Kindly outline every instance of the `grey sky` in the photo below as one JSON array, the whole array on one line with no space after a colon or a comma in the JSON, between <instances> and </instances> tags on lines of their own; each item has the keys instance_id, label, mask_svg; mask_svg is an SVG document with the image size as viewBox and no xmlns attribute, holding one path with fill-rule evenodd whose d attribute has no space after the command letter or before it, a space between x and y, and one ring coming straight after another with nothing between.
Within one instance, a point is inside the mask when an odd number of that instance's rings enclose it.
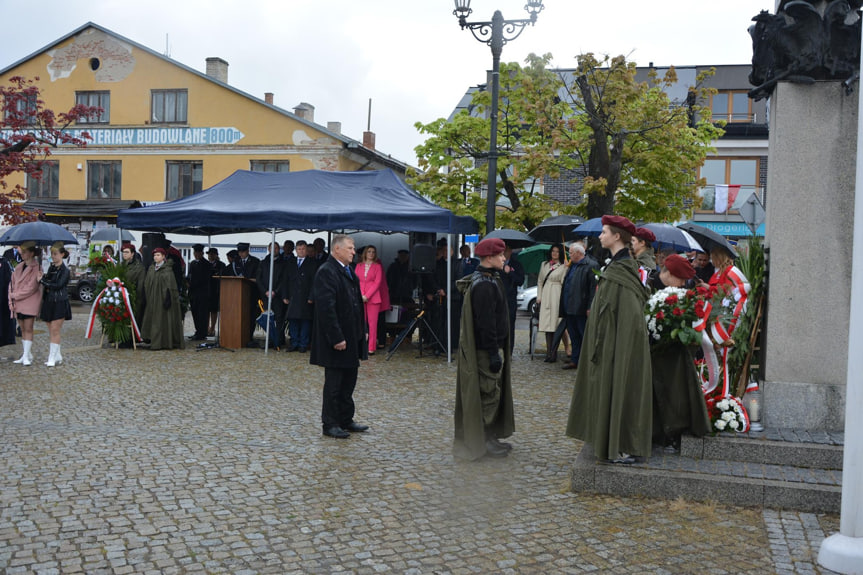
<instances>
[{"instance_id":1,"label":"grey sky","mask_svg":"<svg viewBox=\"0 0 863 575\"><path fill-rule=\"evenodd\" d=\"M229 62L229 84L262 99L265 92L274 92L276 105L289 110L302 101L315 105L315 122L341 121L344 135L360 140L367 126L370 97L372 101L371 128L376 134L377 149L398 159L415 165L414 147L423 141L413 124L448 116L468 86L485 82L485 71L491 67L490 49L459 28L451 0L186 0L134 2L115 0L42 0L36 14L32 3L3 0L3 32L0 36L0 69L16 61L90 21L164 54L167 47L173 59L203 72L206 58L215 55ZM535 26L504 47L502 61L523 61L527 53L552 53L555 66L572 67L578 53L625 54L640 65L746 64L751 60L750 21L762 8L774 12L775 0L613 0L601 3L576 0L547 0ZM471 20L489 20L497 9L508 19L525 19L524 0L473 0Z\"/></svg>"}]
</instances>

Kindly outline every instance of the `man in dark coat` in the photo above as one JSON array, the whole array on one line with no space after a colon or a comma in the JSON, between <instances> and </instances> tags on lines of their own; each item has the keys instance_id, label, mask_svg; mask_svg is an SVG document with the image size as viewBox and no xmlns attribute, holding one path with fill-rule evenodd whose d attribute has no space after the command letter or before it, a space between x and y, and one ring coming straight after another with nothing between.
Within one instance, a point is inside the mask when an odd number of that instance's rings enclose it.
<instances>
[{"instance_id":1,"label":"man in dark coat","mask_svg":"<svg viewBox=\"0 0 863 575\"><path fill-rule=\"evenodd\" d=\"M597 458L624 464L634 463L637 457L646 457L650 455L652 434L652 377L647 328L643 315L648 293L638 276L639 265L630 255L628 247L635 230L634 224L624 217L607 215L602 218L603 230L599 238L602 246L613 253L611 261L603 270L589 315L565 433L592 445Z\"/></svg>"},{"instance_id":2,"label":"man in dark coat","mask_svg":"<svg viewBox=\"0 0 863 575\"><path fill-rule=\"evenodd\" d=\"M333 237L330 255L318 270L315 276L313 291L314 306L313 341L310 359L311 364L325 367L325 375L322 408L322 426L324 435L337 438L348 438L351 432L364 432L369 428L354 421L355 408L353 394L356 384L360 359L367 359L368 348L364 306L358 280L350 266L355 254L354 240L348 236L339 234Z\"/></svg>"},{"instance_id":3,"label":"man in dark coat","mask_svg":"<svg viewBox=\"0 0 863 575\"><path fill-rule=\"evenodd\" d=\"M524 283L525 275L524 269L518 258L512 258L512 248L507 246L504 253L506 259L500 275L505 291L508 305L510 328L510 352L512 352L514 345L515 327L517 311L517 300L518 288Z\"/></svg>"},{"instance_id":4,"label":"man in dark coat","mask_svg":"<svg viewBox=\"0 0 863 575\"><path fill-rule=\"evenodd\" d=\"M284 344L285 318L285 305L284 301L287 297L287 286L285 262L281 256L279 244L274 242L268 248L269 252L259 265L256 279L261 300L265 309L269 305L274 317L276 326L276 333L269 333L270 344L273 347L280 347ZM271 260L272 258L272 297L270 301L270 290L271 280L270 276Z\"/></svg>"},{"instance_id":5,"label":"man in dark coat","mask_svg":"<svg viewBox=\"0 0 863 575\"><path fill-rule=\"evenodd\" d=\"M196 341L205 340L207 336L209 309L210 283L212 268L208 262L204 260L204 244L193 244L193 258L188 267L188 277L190 308L195 329L194 334L188 338Z\"/></svg>"},{"instance_id":6,"label":"man in dark coat","mask_svg":"<svg viewBox=\"0 0 863 575\"><path fill-rule=\"evenodd\" d=\"M288 323L290 342L287 352L298 351L302 353L306 352L310 344L310 340L314 310L312 299L312 288L318 264L314 259L307 256L307 244L303 239L296 243L297 256L285 263L286 293L284 301L286 307L285 316Z\"/></svg>"},{"instance_id":7,"label":"man in dark coat","mask_svg":"<svg viewBox=\"0 0 863 575\"><path fill-rule=\"evenodd\" d=\"M576 369L578 365L588 314L596 287L596 276L594 272L599 267L596 261L586 254L583 244L574 241L569 248L570 263L561 292L560 313L566 320L566 328L569 334L572 348L570 361L564 365L563 369Z\"/></svg>"},{"instance_id":8,"label":"man in dark coat","mask_svg":"<svg viewBox=\"0 0 863 575\"><path fill-rule=\"evenodd\" d=\"M474 274L458 280L458 288L464 295L461 321L462 345L458 355L457 388L454 422L455 426L453 452L455 457L474 460L487 454L493 457L506 457L513 446L498 440L512 434L515 428L511 384L508 308L499 273L503 266L505 245L501 239L494 238L481 241L475 251L481 258L480 264Z\"/></svg>"},{"instance_id":9,"label":"man in dark coat","mask_svg":"<svg viewBox=\"0 0 863 575\"><path fill-rule=\"evenodd\" d=\"M211 277L209 287L209 319L208 336L215 336L215 328L218 317L220 302L220 276L225 275L225 265L219 258L218 249L210 247L207 252L207 257L210 268Z\"/></svg>"},{"instance_id":10,"label":"man in dark coat","mask_svg":"<svg viewBox=\"0 0 863 575\"><path fill-rule=\"evenodd\" d=\"M249 319L247 327L249 338L248 347L258 347L253 338L256 322L256 318L261 314L258 305L257 274L260 262L258 258L249 254L250 244L245 242L241 242L236 245L237 254L233 261L225 268L225 275L229 275L239 277L244 277L255 283L250 291L249 306Z\"/></svg>"}]
</instances>

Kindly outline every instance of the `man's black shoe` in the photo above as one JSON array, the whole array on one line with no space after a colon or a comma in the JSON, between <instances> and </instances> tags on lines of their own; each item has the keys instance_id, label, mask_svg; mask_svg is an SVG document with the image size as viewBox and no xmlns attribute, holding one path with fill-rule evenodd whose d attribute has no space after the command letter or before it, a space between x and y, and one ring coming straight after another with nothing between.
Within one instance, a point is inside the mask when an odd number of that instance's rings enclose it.
<instances>
[{"instance_id":1,"label":"man's black shoe","mask_svg":"<svg viewBox=\"0 0 863 575\"><path fill-rule=\"evenodd\" d=\"M298 351L299 348L295 346L291 346L286 349L287 352L293 352Z\"/></svg>"},{"instance_id":2,"label":"man's black shoe","mask_svg":"<svg viewBox=\"0 0 863 575\"><path fill-rule=\"evenodd\" d=\"M350 434L339 426L333 426L323 430L323 434L330 437L339 438L346 438L350 437Z\"/></svg>"},{"instance_id":3,"label":"man's black shoe","mask_svg":"<svg viewBox=\"0 0 863 575\"><path fill-rule=\"evenodd\" d=\"M510 452L513 448L512 444L507 442L500 441L499 439L495 437L491 437L488 441L492 442Z\"/></svg>"},{"instance_id":4,"label":"man's black shoe","mask_svg":"<svg viewBox=\"0 0 863 575\"><path fill-rule=\"evenodd\" d=\"M258 343L254 340L250 340L246 345L247 348L257 348L259 347Z\"/></svg>"},{"instance_id":5,"label":"man's black shoe","mask_svg":"<svg viewBox=\"0 0 863 575\"><path fill-rule=\"evenodd\" d=\"M301 353L306 353L307 351L307 347L302 346L298 348L298 351Z\"/></svg>"},{"instance_id":6,"label":"man's black shoe","mask_svg":"<svg viewBox=\"0 0 863 575\"><path fill-rule=\"evenodd\" d=\"M369 426L360 424L352 422L343 428L350 432L364 432L368 430Z\"/></svg>"},{"instance_id":7,"label":"man's black shoe","mask_svg":"<svg viewBox=\"0 0 863 575\"><path fill-rule=\"evenodd\" d=\"M486 454L491 457L500 458L505 457L509 454L509 450L492 439L488 439L486 442Z\"/></svg>"}]
</instances>

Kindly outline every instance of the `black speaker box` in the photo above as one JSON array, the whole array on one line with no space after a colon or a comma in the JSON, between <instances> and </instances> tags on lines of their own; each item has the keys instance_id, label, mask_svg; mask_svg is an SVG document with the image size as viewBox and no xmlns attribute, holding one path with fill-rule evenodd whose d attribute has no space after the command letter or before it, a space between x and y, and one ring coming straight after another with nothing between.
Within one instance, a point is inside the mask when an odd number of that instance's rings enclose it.
<instances>
[{"instance_id":1,"label":"black speaker box","mask_svg":"<svg viewBox=\"0 0 863 575\"><path fill-rule=\"evenodd\" d=\"M167 247L167 242L163 233L142 233L142 243L139 251L142 257L143 262L146 269L151 265L153 260L152 256L152 252L155 248L162 247L163 249Z\"/></svg>"},{"instance_id":2,"label":"black speaker box","mask_svg":"<svg viewBox=\"0 0 863 575\"><path fill-rule=\"evenodd\" d=\"M433 233L417 232L412 232L409 237L410 243L410 271L413 273L431 273L435 270L436 255L437 249L435 244L437 236Z\"/></svg>"}]
</instances>

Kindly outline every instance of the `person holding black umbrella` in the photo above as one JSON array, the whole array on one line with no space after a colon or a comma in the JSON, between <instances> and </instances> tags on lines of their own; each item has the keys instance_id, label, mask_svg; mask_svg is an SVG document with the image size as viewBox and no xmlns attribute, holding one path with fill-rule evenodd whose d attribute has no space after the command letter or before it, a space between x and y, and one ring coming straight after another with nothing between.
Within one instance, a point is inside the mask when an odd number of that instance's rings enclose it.
<instances>
[{"instance_id":1,"label":"person holding black umbrella","mask_svg":"<svg viewBox=\"0 0 863 575\"><path fill-rule=\"evenodd\" d=\"M61 331L64 321L72 319L71 307L67 288L70 277L70 272L63 261L69 255L62 242L56 242L51 248L51 263L47 271L41 278L40 282L43 287L43 294L40 313L40 318L47 323L50 337L49 356L45 366L52 367L63 362L61 351Z\"/></svg>"},{"instance_id":2,"label":"person holding black umbrella","mask_svg":"<svg viewBox=\"0 0 863 575\"><path fill-rule=\"evenodd\" d=\"M547 351L545 362L557 362L557 350L554 346L554 337L560 322L559 306L562 287L568 269L564 264L564 253L562 244L553 244L549 250L548 260L541 265L538 277L537 292L537 304L539 308L539 331L545 332Z\"/></svg>"},{"instance_id":3,"label":"person holding black umbrella","mask_svg":"<svg viewBox=\"0 0 863 575\"><path fill-rule=\"evenodd\" d=\"M32 350L35 317L38 315L41 303L42 287L40 283L42 272L37 257L40 251L33 241L23 242L19 247L22 260L15 268L13 272L9 289L9 303L10 309L18 321L21 330L23 354L15 363L25 365L31 365L33 359Z\"/></svg>"}]
</instances>

